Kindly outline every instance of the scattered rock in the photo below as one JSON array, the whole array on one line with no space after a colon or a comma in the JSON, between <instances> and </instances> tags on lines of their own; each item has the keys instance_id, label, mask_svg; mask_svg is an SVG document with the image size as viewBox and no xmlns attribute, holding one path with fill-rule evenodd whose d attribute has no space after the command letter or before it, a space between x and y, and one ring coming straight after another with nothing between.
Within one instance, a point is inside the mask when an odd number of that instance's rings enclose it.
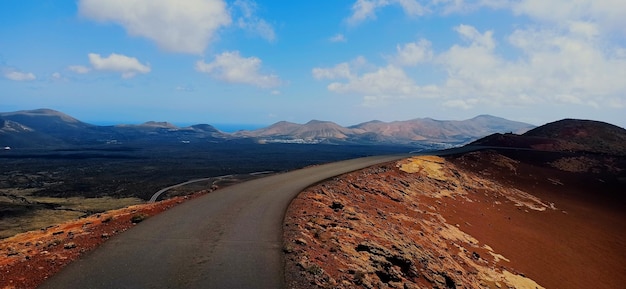
<instances>
[{"instance_id":1,"label":"scattered rock","mask_svg":"<svg viewBox=\"0 0 626 289\"><path fill-rule=\"evenodd\" d=\"M290 254L294 252L295 250L295 248L290 244L285 244L282 251L286 254Z\"/></svg>"},{"instance_id":2,"label":"scattered rock","mask_svg":"<svg viewBox=\"0 0 626 289\"><path fill-rule=\"evenodd\" d=\"M294 240L294 243L300 245L307 245L307 244L306 240L305 240L301 238Z\"/></svg>"},{"instance_id":3,"label":"scattered rock","mask_svg":"<svg viewBox=\"0 0 626 289\"><path fill-rule=\"evenodd\" d=\"M313 264L309 266L304 269L309 273L315 275L320 275L324 273L324 271L320 266L316 264Z\"/></svg>"},{"instance_id":4,"label":"scattered rock","mask_svg":"<svg viewBox=\"0 0 626 289\"><path fill-rule=\"evenodd\" d=\"M148 216L145 214L136 214L131 217L131 223L136 224L141 222L147 218Z\"/></svg>"},{"instance_id":5,"label":"scattered rock","mask_svg":"<svg viewBox=\"0 0 626 289\"><path fill-rule=\"evenodd\" d=\"M334 211L338 211L344 208L344 205L341 203L337 201L333 201L331 205L330 204L330 208L334 210Z\"/></svg>"},{"instance_id":6,"label":"scattered rock","mask_svg":"<svg viewBox=\"0 0 626 289\"><path fill-rule=\"evenodd\" d=\"M64 244L64 249L72 249L77 247L76 243L72 242L69 242L69 243Z\"/></svg>"},{"instance_id":7,"label":"scattered rock","mask_svg":"<svg viewBox=\"0 0 626 289\"><path fill-rule=\"evenodd\" d=\"M56 239L54 240L53 240L49 242L48 241L47 247L53 247L58 245L62 242L60 240Z\"/></svg>"}]
</instances>

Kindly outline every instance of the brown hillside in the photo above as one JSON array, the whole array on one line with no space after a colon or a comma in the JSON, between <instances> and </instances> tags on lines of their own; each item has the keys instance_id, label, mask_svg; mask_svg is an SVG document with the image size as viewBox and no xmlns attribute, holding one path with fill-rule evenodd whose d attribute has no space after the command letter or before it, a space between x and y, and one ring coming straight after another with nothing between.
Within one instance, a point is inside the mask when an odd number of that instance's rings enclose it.
<instances>
[{"instance_id":1,"label":"brown hillside","mask_svg":"<svg viewBox=\"0 0 626 289\"><path fill-rule=\"evenodd\" d=\"M348 127L343 127L333 122L313 120L305 124L298 124L282 121L265 128L251 131L240 131L233 133L233 136L241 137L262 138L307 139L329 139L341 142L364 143L379 142L386 143L405 144L418 142L453 143L466 143L471 140L496 132L505 132L509 131L524 132L534 127L533 125L513 121L491 116L485 115L462 121L436 120L428 118L389 122L372 121Z\"/></svg>"},{"instance_id":2,"label":"brown hillside","mask_svg":"<svg viewBox=\"0 0 626 289\"><path fill-rule=\"evenodd\" d=\"M292 134L294 137L306 139L307 138L330 138L343 139L347 138L347 134L351 134L350 133L349 129L342 127L337 124L332 122L324 121L312 120L293 131Z\"/></svg>"},{"instance_id":3,"label":"brown hillside","mask_svg":"<svg viewBox=\"0 0 626 289\"><path fill-rule=\"evenodd\" d=\"M301 126L300 124L293 123L285 121L280 121L268 127L252 131L238 131L233 134L237 136L248 137L256 137L277 136L288 135Z\"/></svg>"},{"instance_id":4,"label":"brown hillside","mask_svg":"<svg viewBox=\"0 0 626 289\"><path fill-rule=\"evenodd\" d=\"M355 134L372 133L382 136L391 138L415 141L421 141L425 140L446 142L453 140L462 142L471 139L475 139L496 132L503 132L511 130L515 132L524 132L534 127L528 124L511 121L496 117L486 115L482 115L471 119L460 121L444 121L425 118L402 121L387 122L375 121L364 123L351 127Z\"/></svg>"}]
</instances>

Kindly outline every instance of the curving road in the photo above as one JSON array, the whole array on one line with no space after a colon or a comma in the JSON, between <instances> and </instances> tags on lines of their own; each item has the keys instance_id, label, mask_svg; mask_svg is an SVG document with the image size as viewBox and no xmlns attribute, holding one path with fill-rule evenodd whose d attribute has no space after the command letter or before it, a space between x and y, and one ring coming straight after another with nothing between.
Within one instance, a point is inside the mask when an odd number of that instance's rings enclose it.
<instances>
[{"instance_id":1,"label":"curving road","mask_svg":"<svg viewBox=\"0 0 626 289\"><path fill-rule=\"evenodd\" d=\"M172 189L198 182L214 180L214 179L218 178L232 176L230 175L225 175L227 176L216 177L212 177L197 179L191 180L177 184L170 186L167 187L160 190L153 194L151 198L149 199L148 203L152 203L156 202L159 197L164 193Z\"/></svg>"},{"instance_id":2,"label":"curving road","mask_svg":"<svg viewBox=\"0 0 626 289\"><path fill-rule=\"evenodd\" d=\"M225 188L184 203L141 223L134 228L113 238L96 250L70 265L47 281L40 288L277 288L283 288L282 225L284 214L290 202L300 191L313 184L328 178L376 164L403 158L408 155L378 156L344 161L312 167L250 181Z\"/></svg>"},{"instance_id":3,"label":"curving road","mask_svg":"<svg viewBox=\"0 0 626 289\"><path fill-rule=\"evenodd\" d=\"M148 203L156 202L159 197L164 193L172 189L194 183L208 181L213 181L213 184L224 179L234 177L234 175L230 174L229 175L225 175L205 178L195 179L187 181L164 188L160 190L153 194L151 198L149 199ZM273 173L273 171L263 171L259 172L248 173L247 175L252 176L257 176L265 174Z\"/></svg>"}]
</instances>

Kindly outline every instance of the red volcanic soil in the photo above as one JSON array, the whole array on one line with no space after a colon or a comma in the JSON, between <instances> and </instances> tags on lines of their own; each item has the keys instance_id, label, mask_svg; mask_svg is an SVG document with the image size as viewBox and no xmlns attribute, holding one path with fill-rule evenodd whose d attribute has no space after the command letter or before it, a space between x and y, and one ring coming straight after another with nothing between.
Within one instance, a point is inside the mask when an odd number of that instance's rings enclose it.
<instances>
[{"instance_id":1,"label":"red volcanic soil","mask_svg":"<svg viewBox=\"0 0 626 289\"><path fill-rule=\"evenodd\" d=\"M626 210L626 197L624 189L626 183L615 180L613 175L604 173L570 172L551 167L544 167L523 162L516 163L513 170L491 165L503 156L487 153L476 153L449 160L462 169L478 172L507 187L513 187L531 194L548 204L554 204L557 210L547 210L534 214L509 206L507 210L484 209L479 215L474 208L460 205L452 207L443 214L452 222L468 222L472 223L489 222L487 226L474 226L468 227L463 230L487 243L515 262L515 267L529 275L537 277L533 279L547 288L618 288L626 282L626 250ZM500 221L492 224L492 220Z\"/></svg>"},{"instance_id":2,"label":"red volcanic soil","mask_svg":"<svg viewBox=\"0 0 626 289\"><path fill-rule=\"evenodd\" d=\"M5 289L20 288L18 289L35 288L41 284L48 278L82 255L94 249L110 238L133 227L137 222L166 210L186 200L202 195L204 191L188 196L174 198L155 203L132 206L117 210L110 211L36 231L26 232L0 241L0 288Z\"/></svg>"},{"instance_id":3,"label":"red volcanic soil","mask_svg":"<svg viewBox=\"0 0 626 289\"><path fill-rule=\"evenodd\" d=\"M576 166L569 166L571 155L523 154L511 151L509 157L490 150L442 159L435 157L419 157L373 167L344 175L309 188L299 195L290 206L284 222L286 279L290 288L620 288L626 283L626 200L623 181L617 177L624 172L624 159L612 160L617 166L604 165L611 162L607 157L600 168L591 158L581 157Z\"/></svg>"}]
</instances>

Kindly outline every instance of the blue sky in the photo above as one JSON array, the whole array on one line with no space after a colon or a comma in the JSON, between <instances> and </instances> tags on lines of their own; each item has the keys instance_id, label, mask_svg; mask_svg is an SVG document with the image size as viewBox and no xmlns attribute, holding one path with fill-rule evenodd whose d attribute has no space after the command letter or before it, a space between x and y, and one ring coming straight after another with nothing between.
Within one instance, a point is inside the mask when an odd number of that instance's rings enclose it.
<instances>
[{"instance_id":1,"label":"blue sky","mask_svg":"<svg viewBox=\"0 0 626 289\"><path fill-rule=\"evenodd\" d=\"M304 123L312 119L329 120L345 126L376 119L388 121L426 117L457 120L488 114L538 124L565 118L595 119L626 127L626 16L626 3L622 0L334 0L330 1L114 0L2 0L0 4L0 111L46 108L56 109L91 123L137 123L152 120L182 124L199 123L222 124L269 124L282 120Z\"/></svg>"}]
</instances>

